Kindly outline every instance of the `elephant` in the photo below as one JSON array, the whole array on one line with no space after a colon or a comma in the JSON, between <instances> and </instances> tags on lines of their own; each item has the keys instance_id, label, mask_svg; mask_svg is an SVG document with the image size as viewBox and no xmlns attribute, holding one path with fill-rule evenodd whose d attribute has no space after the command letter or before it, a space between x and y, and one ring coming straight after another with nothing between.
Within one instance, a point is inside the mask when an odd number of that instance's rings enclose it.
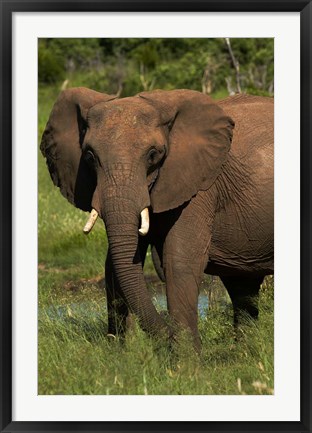
<instances>
[{"instance_id":1,"label":"elephant","mask_svg":"<svg viewBox=\"0 0 312 433\"><path fill-rule=\"evenodd\" d=\"M259 290L264 276L274 272L273 148L274 98L238 94L216 102L209 96L193 90L186 89L149 91L122 98L79 87L62 91L55 103L42 137L40 148L45 158L53 182L68 201L91 215L83 231L89 232L98 216L104 221L109 245L105 266L108 316L108 333L113 335L125 333L127 315L132 312L137 318L142 329L152 335L164 335L174 339L182 328L189 332L196 349L201 346L197 323L198 315L197 309L199 286L205 273L219 276L227 289L233 305L235 326L240 325L244 313L257 319ZM142 269L148 245L152 245L159 272L165 279L169 321L157 312L146 286Z\"/></svg>"}]
</instances>

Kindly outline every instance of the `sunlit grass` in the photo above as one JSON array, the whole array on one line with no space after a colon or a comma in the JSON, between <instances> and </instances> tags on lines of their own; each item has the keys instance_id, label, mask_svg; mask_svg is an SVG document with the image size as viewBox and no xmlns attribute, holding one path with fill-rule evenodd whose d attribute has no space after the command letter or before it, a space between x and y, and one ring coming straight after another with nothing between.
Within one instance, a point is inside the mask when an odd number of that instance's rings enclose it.
<instances>
[{"instance_id":1,"label":"sunlit grass","mask_svg":"<svg viewBox=\"0 0 312 433\"><path fill-rule=\"evenodd\" d=\"M46 394L184 394L272 394L274 389L273 372L273 323L272 300L267 293L262 293L260 319L257 324L252 323L245 326L245 334L237 343L234 338L231 309L210 311L206 317L200 319L199 327L203 344L202 352L199 357L189 346L187 338L181 340L172 353L165 342L151 339L136 326L128 334L125 341L107 340L107 322L104 291L97 284L87 282L66 287L61 278L52 285L52 289L41 302L39 318L39 394Z\"/></svg>"}]
</instances>

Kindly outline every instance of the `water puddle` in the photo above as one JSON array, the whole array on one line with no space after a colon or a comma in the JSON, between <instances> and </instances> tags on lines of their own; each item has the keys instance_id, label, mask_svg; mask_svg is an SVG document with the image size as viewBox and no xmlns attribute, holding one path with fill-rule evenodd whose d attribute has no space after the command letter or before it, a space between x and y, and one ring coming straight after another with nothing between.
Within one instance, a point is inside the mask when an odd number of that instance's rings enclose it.
<instances>
[{"instance_id":1,"label":"water puddle","mask_svg":"<svg viewBox=\"0 0 312 433\"><path fill-rule=\"evenodd\" d=\"M198 313L200 317L206 317L208 312L208 297L206 293L201 293L199 294L198 303ZM167 299L165 294L163 293L157 293L153 298L153 302L156 307L159 311L166 310L167 310Z\"/></svg>"},{"instance_id":2,"label":"water puddle","mask_svg":"<svg viewBox=\"0 0 312 433\"><path fill-rule=\"evenodd\" d=\"M103 312L106 312L106 302L104 301L101 309L99 309L97 303L96 305L90 300L79 302L74 302L64 305L51 305L40 310L39 315L39 320L41 315L47 316L51 320L57 320L68 319L68 317L79 317L81 318L86 317L87 320L102 318L103 316ZM152 300L158 311L167 310L167 303L166 294L159 292L152 296ZM206 317L208 312L208 297L206 293L200 293L198 301L198 309L200 317Z\"/></svg>"}]
</instances>

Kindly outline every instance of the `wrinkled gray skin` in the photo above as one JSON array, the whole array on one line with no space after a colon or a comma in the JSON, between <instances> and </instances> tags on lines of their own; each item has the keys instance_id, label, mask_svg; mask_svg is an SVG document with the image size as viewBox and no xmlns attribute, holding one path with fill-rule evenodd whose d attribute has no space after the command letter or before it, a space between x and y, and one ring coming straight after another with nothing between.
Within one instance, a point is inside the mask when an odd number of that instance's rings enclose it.
<instances>
[{"instance_id":1,"label":"wrinkled gray skin","mask_svg":"<svg viewBox=\"0 0 312 433\"><path fill-rule=\"evenodd\" d=\"M258 291L265 275L273 273L273 100L269 98L245 96L230 97L216 104L207 96L188 90L146 92L130 98L119 99L78 87L62 92L53 109L41 142L41 149L46 159L52 179L71 203L84 210L96 209L105 223L109 244L109 249L105 266L107 298L109 315L108 334L124 334L128 312L136 314L143 329L152 334L175 335L178 329L184 328L190 330L195 347L200 348L197 320L198 291L204 272L220 276L233 302L235 325L239 324L242 312L254 318L258 317ZM153 257L159 274L165 278L170 325L157 313L146 288L142 269L148 244L153 245ZM146 237L139 236L140 212L149 206L150 230Z\"/></svg>"}]
</instances>

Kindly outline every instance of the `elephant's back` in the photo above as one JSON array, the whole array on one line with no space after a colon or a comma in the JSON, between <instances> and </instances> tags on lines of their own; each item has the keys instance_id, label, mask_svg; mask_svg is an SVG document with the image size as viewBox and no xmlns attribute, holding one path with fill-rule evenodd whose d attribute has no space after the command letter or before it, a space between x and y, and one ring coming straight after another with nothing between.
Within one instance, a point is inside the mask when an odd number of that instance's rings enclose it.
<instances>
[{"instance_id":1,"label":"elephant's back","mask_svg":"<svg viewBox=\"0 0 312 433\"><path fill-rule=\"evenodd\" d=\"M245 176L251 184L257 185L257 193L265 203L273 196L274 156L274 99L269 97L254 96L246 95L237 95L219 102L226 113L231 116L235 123L231 148L231 154L242 166L241 170L245 172Z\"/></svg>"},{"instance_id":2,"label":"elephant's back","mask_svg":"<svg viewBox=\"0 0 312 433\"><path fill-rule=\"evenodd\" d=\"M231 149L233 153L243 161L251 163L250 159L254 160L260 153L263 158L273 160L274 138L274 99L269 97L265 97L246 95L235 95L218 102L219 104L228 115L234 120L235 124Z\"/></svg>"},{"instance_id":3,"label":"elephant's back","mask_svg":"<svg viewBox=\"0 0 312 433\"><path fill-rule=\"evenodd\" d=\"M274 237L273 233L274 221L274 178L273 157L274 153L273 132L274 115L272 98L252 97L243 95L228 98L220 103L225 112L233 118L235 125L231 150L228 162L217 184L220 207L216 215L212 240L210 263L211 268L227 270L235 269L239 271L254 271L266 273L273 273L273 259Z\"/></svg>"}]
</instances>

